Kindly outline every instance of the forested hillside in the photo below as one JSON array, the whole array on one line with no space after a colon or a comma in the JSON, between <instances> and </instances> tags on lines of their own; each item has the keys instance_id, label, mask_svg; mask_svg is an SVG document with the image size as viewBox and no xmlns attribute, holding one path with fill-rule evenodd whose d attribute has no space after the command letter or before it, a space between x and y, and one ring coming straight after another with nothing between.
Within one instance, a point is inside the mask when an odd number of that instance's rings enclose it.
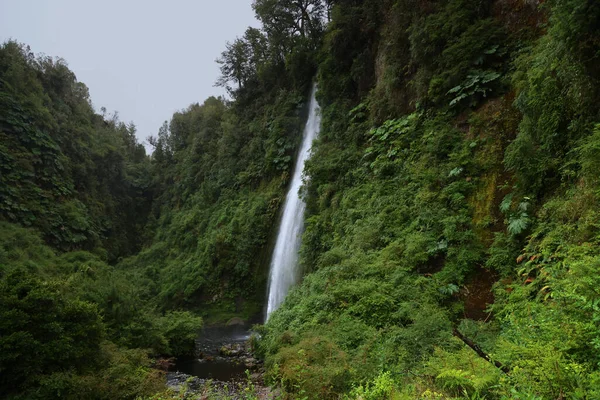
<instances>
[{"instance_id":1,"label":"forested hillside","mask_svg":"<svg viewBox=\"0 0 600 400\"><path fill-rule=\"evenodd\" d=\"M306 278L264 327L262 347L272 376L292 397L381 399L385 398L588 399L600 397L598 301L598 193L599 153L600 3L584 0L552 1L400 1L336 1L320 54L318 79L324 123L307 172L310 178L307 188L309 214L301 252ZM479 355L465 343L478 344Z\"/></svg>"},{"instance_id":2,"label":"forested hillside","mask_svg":"<svg viewBox=\"0 0 600 400\"><path fill-rule=\"evenodd\" d=\"M253 346L265 362L268 380L285 398L414 399L600 399L600 271L600 4L593 0L255 0L252 5L262 25L227 44L219 60L222 75L216 79L229 96L209 99L176 112L150 140L151 156L135 138L135 128L92 108L87 89L60 59L34 56L25 45L7 41L0 51L0 396L13 399L78 398L109 399L149 396L165 390L160 358L192 353L196 334L203 323L222 323L233 317L249 319L263 310L270 251L306 114L306 102L311 83L316 80L323 123L305 174L306 225L300 254L304 278L254 338Z\"/></svg>"},{"instance_id":3,"label":"forested hillside","mask_svg":"<svg viewBox=\"0 0 600 400\"><path fill-rule=\"evenodd\" d=\"M165 356L191 353L202 320L186 311L160 311L145 281L135 271L114 267L115 261L139 251L147 236L145 227L156 188L150 173L152 165L142 145L135 141L135 126L122 124L116 116L99 115L92 109L86 86L78 82L63 60L34 56L27 47L8 41L0 49L0 346L0 397L17 399L82 398L99 399L134 398L141 394L152 394L164 388L163 380L150 356Z\"/></svg>"},{"instance_id":4,"label":"forested hillside","mask_svg":"<svg viewBox=\"0 0 600 400\"><path fill-rule=\"evenodd\" d=\"M270 241L285 192L293 157L300 139L306 99L316 68L316 52L323 29L322 19L306 14L300 18L305 24L292 32L282 25L268 25L272 14L289 12L273 3L256 4L257 17L267 22L263 30L248 28L244 36L227 45L220 60L222 74L217 83L227 89L230 99L210 98L174 114L149 141L154 150L150 157L135 137L135 126L121 123L116 115L97 114L92 107L86 86L77 80L64 60L33 55L27 46L11 41L0 47L0 154L2 158L0 180L0 274L2 289L0 305L0 396L11 398L96 398L101 399L132 398L164 391L163 357L194 355L194 342L203 322L225 322L232 317L260 318L266 283Z\"/></svg>"},{"instance_id":5,"label":"forested hillside","mask_svg":"<svg viewBox=\"0 0 600 400\"><path fill-rule=\"evenodd\" d=\"M97 115L91 107L87 87L76 79L63 60L34 56L29 49L9 41L3 45L0 55L0 169L0 214L5 220L36 228L42 233L46 242L63 251L84 249L96 252L111 261L139 251L141 234L152 197L148 175L149 163L142 145L135 141L135 126L122 124L116 116Z\"/></svg>"}]
</instances>

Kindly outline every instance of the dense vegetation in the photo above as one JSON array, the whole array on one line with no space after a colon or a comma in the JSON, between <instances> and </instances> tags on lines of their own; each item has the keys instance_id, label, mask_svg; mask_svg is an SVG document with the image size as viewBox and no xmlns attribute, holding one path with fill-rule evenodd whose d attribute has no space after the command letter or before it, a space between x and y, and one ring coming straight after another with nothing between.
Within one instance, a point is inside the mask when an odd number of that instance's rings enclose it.
<instances>
[{"instance_id":1,"label":"dense vegetation","mask_svg":"<svg viewBox=\"0 0 600 400\"><path fill-rule=\"evenodd\" d=\"M47 243L62 251L81 249L92 251L111 261L139 250L141 234L152 195L149 189L148 173L149 163L142 145L135 141L135 126L122 124L116 116L97 115L92 109L87 88L76 79L63 60L46 57L36 58L30 51L14 42L9 42L3 45L0 55L0 214L4 220L39 229Z\"/></svg>"},{"instance_id":2,"label":"dense vegetation","mask_svg":"<svg viewBox=\"0 0 600 400\"><path fill-rule=\"evenodd\" d=\"M295 150L300 142L306 98L315 69L316 38L322 30L321 20L317 17L323 11L307 5L316 15L301 15L293 22L304 21L296 28L287 27L287 16L280 25L272 21L271 15L294 13L296 6L269 1L255 3L256 15L264 24L263 31L249 27L243 36L228 44L220 59L222 76L217 82L228 90L233 100L209 98L202 105L194 104L182 111L174 114L169 124L165 123L157 136L150 140L154 147L152 165L157 194L152 205L149 227L155 234L150 245L124 264L133 268L142 267L146 276L157 284L152 290L161 300L161 304L170 307L184 306L195 310L211 320L226 320L236 315L248 318L261 313L265 290L270 241L280 205L283 201Z\"/></svg>"},{"instance_id":3,"label":"dense vegetation","mask_svg":"<svg viewBox=\"0 0 600 400\"><path fill-rule=\"evenodd\" d=\"M336 2L321 52L318 76L324 128L307 171L311 179L306 189L309 212L302 252L305 279L264 327L260 346L266 357L272 378L293 396L313 398L462 398L521 399L598 398L600 383L597 307L598 223L599 98L600 5L588 0L550 1L539 7L531 2L484 2L476 0ZM496 364L487 361L466 345L462 339L476 343Z\"/></svg>"},{"instance_id":4,"label":"dense vegetation","mask_svg":"<svg viewBox=\"0 0 600 400\"><path fill-rule=\"evenodd\" d=\"M260 313L265 289L270 237L285 190L294 151L299 141L306 95L315 71L314 53L323 27L319 18L303 13L296 31L272 23L263 30L249 28L243 37L228 45L221 59L223 76L218 82L229 90L232 101L214 97L174 114L149 141L155 150L150 158L135 138L135 126L122 123L116 117L94 112L85 85L78 82L63 60L34 56L26 46L7 41L0 49L0 154L2 158L0 180L0 276L3 296L0 304L1 396L12 398L133 398L165 389L158 358L193 354L194 340L202 324L201 315L210 321L225 322L234 315L249 318ZM268 15L290 11L272 2L256 3L257 15L269 23Z\"/></svg>"},{"instance_id":5,"label":"dense vegetation","mask_svg":"<svg viewBox=\"0 0 600 400\"><path fill-rule=\"evenodd\" d=\"M180 355L193 352L194 338L203 321L187 311L163 310L153 301L148 286L135 272L115 267L114 261L140 250L154 190L149 171L152 165L142 145L135 141L135 126L122 124L116 117L96 114L91 107L86 87L78 82L63 60L35 57L26 47L8 41L0 49L0 334L0 396L7 398L128 398L160 390L164 384L150 356Z\"/></svg>"},{"instance_id":6,"label":"dense vegetation","mask_svg":"<svg viewBox=\"0 0 600 400\"><path fill-rule=\"evenodd\" d=\"M261 25L228 44L219 61L222 75L217 82L228 90L230 99L210 98L174 114L149 141L155 149L150 157L135 139L135 127L93 110L86 89L60 59L36 58L23 46L10 41L0 48L0 395L11 398L132 398L164 390L156 357L189 354L202 321L223 322L236 315L247 319L261 311L271 242L301 130L309 84L316 78L323 122L320 138L315 142L303 194L308 204L301 256L304 279L260 330L255 349L266 361L268 378L290 398L431 399L592 399L600 397L599 273L600 115L600 5L593 0L503 1L461 0L256 0L253 5Z\"/></svg>"}]
</instances>

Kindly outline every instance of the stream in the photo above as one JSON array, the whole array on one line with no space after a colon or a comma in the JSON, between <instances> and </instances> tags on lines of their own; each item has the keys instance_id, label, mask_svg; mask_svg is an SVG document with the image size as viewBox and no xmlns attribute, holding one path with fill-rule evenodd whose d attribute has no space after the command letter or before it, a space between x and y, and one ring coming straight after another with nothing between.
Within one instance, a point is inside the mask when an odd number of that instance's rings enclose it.
<instances>
[{"instance_id":1,"label":"stream","mask_svg":"<svg viewBox=\"0 0 600 400\"><path fill-rule=\"evenodd\" d=\"M245 399L250 395L258 399L270 399L279 398L277 391L273 391L263 383L262 363L252 356L248 341L250 337L250 324L244 324L239 320L239 324L235 324L205 327L196 341L196 357L180 358L171 366L167 375L167 386L176 392L190 394L204 398L226 398L234 400Z\"/></svg>"},{"instance_id":2,"label":"stream","mask_svg":"<svg viewBox=\"0 0 600 400\"><path fill-rule=\"evenodd\" d=\"M206 327L196 341L197 357L178 358L170 370L176 371L203 379L212 379L222 381L233 381L245 378L245 371L256 366L256 362L246 348L246 342L250 336L249 326L238 324L234 325Z\"/></svg>"}]
</instances>

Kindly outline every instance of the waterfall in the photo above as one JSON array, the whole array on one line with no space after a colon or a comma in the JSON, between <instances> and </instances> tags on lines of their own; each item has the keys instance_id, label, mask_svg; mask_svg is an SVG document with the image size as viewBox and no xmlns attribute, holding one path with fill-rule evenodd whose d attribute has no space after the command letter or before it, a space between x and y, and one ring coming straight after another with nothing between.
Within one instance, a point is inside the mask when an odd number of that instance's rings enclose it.
<instances>
[{"instance_id":1,"label":"waterfall","mask_svg":"<svg viewBox=\"0 0 600 400\"><path fill-rule=\"evenodd\" d=\"M316 91L316 84L312 89L309 106L309 115L304 129L302 143L297 158L293 173L291 185L287 194L271 261L268 290L267 319L273 311L277 309L283 301L289 290L297 281L299 277L298 262L298 256L303 228L305 204L298 194L302 181L302 174L305 163L309 156L312 143L319 132L321 120L315 95Z\"/></svg>"}]
</instances>

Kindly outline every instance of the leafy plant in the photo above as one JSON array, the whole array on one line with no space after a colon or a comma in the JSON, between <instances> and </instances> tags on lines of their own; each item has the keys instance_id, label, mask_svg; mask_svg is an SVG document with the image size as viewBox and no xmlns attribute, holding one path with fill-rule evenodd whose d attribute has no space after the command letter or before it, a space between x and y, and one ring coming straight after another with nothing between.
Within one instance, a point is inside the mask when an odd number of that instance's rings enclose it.
<instances>
[{"instance_id":1,"label":"leafy plant","mask_svg":"<svg viewBox=\"0 0 600 400\"><path fill-rule=\"evenodd\" d=\"M456 105L468 99L470 106L475 106L482 97L485 98L492 89L489 84L497 80L502 74L492 71L472 70L461 84L454 87L446 93L456 96L450 101L449 105L452 106Z\"/></svg>"}]
</instances>

